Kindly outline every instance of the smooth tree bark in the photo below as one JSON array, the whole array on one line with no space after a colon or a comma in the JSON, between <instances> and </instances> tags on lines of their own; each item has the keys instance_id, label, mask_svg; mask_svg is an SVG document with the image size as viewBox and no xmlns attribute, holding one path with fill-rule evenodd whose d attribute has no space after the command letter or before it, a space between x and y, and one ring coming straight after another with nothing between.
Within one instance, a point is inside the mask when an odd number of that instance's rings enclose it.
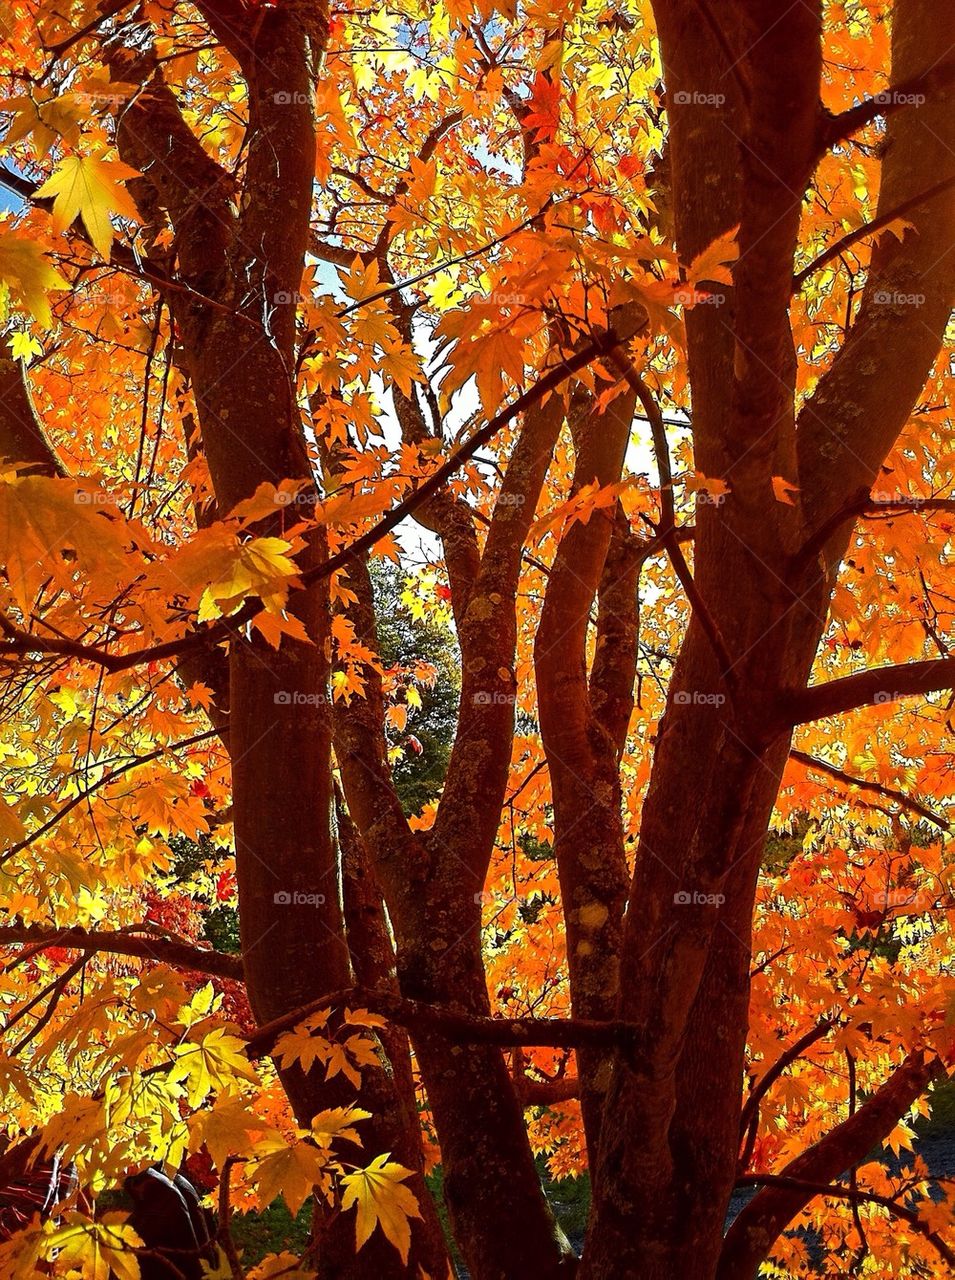
<instances>
[{"instance_id":1,"label":"smooth tree bark","mask_svg":"<svg viewBox=\"0 0 955 1280\"><path fill-rule=\"evenodd\" d=\"M541 734L552 782L554 811L554 854L557 861L567 933L568 961L575 1017L612 1018L618 1002L621 929L629 879L621 807L619 756L629 721L636 664L636 569L628 573L623 559L629 554L635 567L628 522L615 504L595 511L586 522L576 520L564 534L550 572L534 649ZM619 482L631 430L636 397L628 391L601 413L588 392L576 397L567 414L577 456L572 491L597 483L602 489ZM589 1158L595 1163L611 1064L608 1051L579 1051L581 1101ZM588 679L587 644L591 610L602 582L593 679ZM618 715L611 703L618 688L621 695ZM604 695L603 705L594 706L596 690Z\"/></svg>"}]
</instances>

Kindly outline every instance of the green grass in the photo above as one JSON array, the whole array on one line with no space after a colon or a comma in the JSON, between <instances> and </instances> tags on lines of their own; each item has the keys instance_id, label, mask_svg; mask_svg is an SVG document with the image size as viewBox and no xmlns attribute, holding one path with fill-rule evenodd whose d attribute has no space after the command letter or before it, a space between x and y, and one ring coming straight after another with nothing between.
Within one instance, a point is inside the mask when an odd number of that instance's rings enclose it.
<instances>
[{"instance_id":1,"label":"green grass","mask_svg":"<svg viewBox=\"0 0 955 1280\"><path fill-rule=\"evenodd\" d=\"M286 1250L300 1256L306 1249L311 1222L311 1208L308 1200L294 1218L282 1199L277 1199L267 1209L234 1215L232 1222L232 1235L247 1267L255 1265L268 1255Z\"/></svg>"}]
</instances>

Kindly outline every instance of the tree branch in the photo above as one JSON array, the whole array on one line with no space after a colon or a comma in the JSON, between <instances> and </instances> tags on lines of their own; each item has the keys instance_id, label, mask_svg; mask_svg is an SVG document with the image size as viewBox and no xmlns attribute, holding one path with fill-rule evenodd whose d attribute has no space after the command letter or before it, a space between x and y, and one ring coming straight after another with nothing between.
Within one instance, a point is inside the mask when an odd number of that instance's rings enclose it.
<instances>
[{"instance_id":1,"label":"tree branch","mask_svg":"<svg viewBox=\"0 0 955 1280\"><path fill-rule=\"evenodd\" d=\"M352 559L365 553L440 489L453 474L505 426L599 356L604 355L625 338L609 331L579 351L564 358L454 451L450 458L352 544L301 575L302 590L348 566ZM243 627L265 608L260 598L251 597L236 613L212 625L173 640L123 654L117 654L81 642L33 635L10 625L4 630L8 640L0 645L0 660L6 656L23 657L33 654L55 654L87 661L113 673L177 657L190 649L223 642L241 634Z\"/></svg>"},{"instance_id":2,"label":"tree branch","mask_svg":"<svg viewBox=\"0 0 955 1280\"><path fill-rule=\"evenodd\" d=\"M933 1079L946 1074L938 1057L928 1057L920 1050L908 1057L866 1103L817 1142L788 1163L782 1172L783 1179L806 1183L827 1185L867 1157L872 1148L885 1139L901 1117L925 1091ZM741 1211L726 1233L716 1280L751 1280L784 1228L806 1205L816 1192L803 1187L774 1186L767 1186Z\"/></svg>"},{"instance_id":3,"label":"tree branch","mask_svg":"<svg viewBox=\"0 0 955 1280\"><path fill-rule=\"evenodd\" d=\"M904 108L919 108L928 94L942 91L955 81L955 58L947 57L919 73L890 86L884 91L835 116L825 116L820 131L819 156L878 118L886 118Z\"/></svg>"},{"instance_id":4,"label":"tree branch","mask_svg":"<svg viewBox=\"0 0 955 1280\"><path fill-rule=\"evenodd\" d=\"M906 1222L932 1243L945 1261L955 1269L955 1254L940 1236L912 1209L896 1200L871 1191L768 1174L755 1173L741 1176L736 1185L751 1186L778 1187L798 1192L806 1192L810 1198L818 1196L838 1198L858 1203L872 1203L885 1208L894 1216Z\"/></svg>"},{"instance_id":5,"label":"tree branch","mask_svg":"<svg viewBox=\"0 0 955 1280\"><path fill-rule=\"evenodd\" d=\"M247 1042L246 1054L252 1060L270 1053L281 1035L314 1014L336 1006L368 1010L412 1031L434 1032L462 1044L572 1048L583 1046L618 1046L636 1043L640 1029L626 1022L570 1019L480 1017L458 1012L449 1008L405 998L393 992L352 987L327 994L262 1026Z\"/></svg>"},{"instance_id":6,"label":"tree branch","mask_svg":"<svg viewBox=\"0 0 955 1280\"><path fill-rule=\"evenodd\" d=\"M850 500L831 515L806 541L793 558L793 567L797 573L803 569L823 551L832 536L847 522L861 516L872 518L879 517L883 518L913 514L923 511L938 511L955 512L955 499L933 498L922 499L900 495L896 498L886 497L875 499L867 489L862 489L856 497Z\"/></svg>"},{"instance_id":7,"label":"tree branch","mask_svg":"<svg viewBox=\"0 0 955 1280\"><path fill-rule=\"evenodd\" d=\"M948 831L951 827L949 821L917 800L897 790L883 785L877 782L850 775L832 764L794 748L790 753L790 758L803 764L808 768L825 774L847 785L879 795L918 815L943 830Z\"/></svg>"},{"instance_id":8,"label":"tree branch","mask_svg":"<svg viewBox=\"0 0 955 1280\"><path fill-rule=\"evenodd\" d=\"M871 669L857 674L806 688L783 691L778 702L784 728L840 714L868 705L895 702L901 698L955 688L955 658L942 657L935 659Z\"/></svg>"},{"instance_id":9,"label":"tree branch","mask_svg":"<svg viewBox=\"0 0 955 1280\"><path fill-rule=\"evenodd\" d=\"M165 938L122 931L89 930L78 927L55 928L36 925L0 924L0 946L15 944L32 944L35 950L61 948L89 953L104 952L164 963L176 968L227 978L243 980L242 958Z\"/></svg>"},{"instance_id":10,"label":"tree branch","mask_svg":"<svg viewBox=\"0 0 955 1280\"><path fill-rule=\"evenodd\" d=\"M106 774L73 797L35 831L0 854L0 866L16 854L33 843L49 831L69 812L78 805L84 803L91 794L132 770L158 759L169 751L182 749L217 736L222 732L218 729L212 729L175 743L164 745L144 755L133 759Z\"/></svg>"},{"instance_id":11,"label":"tree branch","mask_svg":"<svg viewBox=\"0 0 955 1280\"><path fill-rule=\"evenodd\" d=\"M855 243L877 233L912 209L917 208L955 185L955 175L942 180L928 189L901 202L872 220L845 234L793 277L793 292L798 292L809 278L829 262L837 258Z\"/></svg>"},{"instance_id":12,"label":"tree branch","mask_svg":"<svg viewBox=\"0 0 955 1280\"><path fill-rule=\"evenodd\" d=\"M889 116L883 145L877 220L906 207L914 230L900 238L883 235L873 248L861 300L845 341L799 412L796 444L798 476L807 526L820 526L863 489L869 490L909 418L940 351L955 292L955 256L950 252L955 186L932 187L952 175L955 120L950 39L933 0L895 0L892 27L892 76L896 95L918 91L928 63L947 70L933 93L919 109L889 112L884 102L869 102L829 123L829 137L882 111ZM826 547L828 563L834 566L845 550L848 526L837 527Z\"/></svg>"},{"instance_id":13,"label":"tree branch","mask_svg":"<svg viewBox=\"0 0 955 1280\"><path fill-rule=\"evenodd\" d=\"M758 1125L760 1103L776 1081L814 1044L825 1036L832 1028L835 1022L830 1018L824 1018L786 1049L775 1062L771 1065L754 1085L742 1108L740 1119L740 1140L746 1139L746 1144L740 1158L740 1167L745 1170L751 1157Z\"/></svg>"},{"instance_id":14,"label":"tree branch","mask_svg":"<svg viewBox=\"0 0 955 1280\"><path fill-rule=\"evenodd\" d=\"M651 430L660 484L661 517L659 534L668 553L675 572L716 656L723 679L730 683L734 665L718 626L702 597L680 547L676 532L672 473L664 418L655 398L621 347L610 352L610 360L620 371L643 405Z\"/></svg>"},{"instance_id":15,"label":"tree branch","mask_svg":"<svg viewBox=\"0 0 955 1280\"><path fill-rule=\"evenodd\" d=\"M0 355L0 456L11 462L28 464L31 473L62 477L67 473L50 445L32 402L23 363Z\"/></svg>"}]
</instances>

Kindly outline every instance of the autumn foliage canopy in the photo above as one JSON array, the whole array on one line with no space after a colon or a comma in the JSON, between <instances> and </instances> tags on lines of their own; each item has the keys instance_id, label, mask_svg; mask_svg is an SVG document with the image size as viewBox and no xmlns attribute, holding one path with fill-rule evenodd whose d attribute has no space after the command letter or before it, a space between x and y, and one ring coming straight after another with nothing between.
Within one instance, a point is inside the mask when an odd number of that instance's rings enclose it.
<instances>
[{"instance_id":1,"label":"autumn foliage canopy","mask_svg":"<svg viewBox=\"0 0 955 1280\"><path fill-rule=\"evenodd\" d=\"M955 1062L953 1025L955 516L948 326L955 293L955 63L943 5L924 0L638 0L586 3L269 0L6 0L0 66L0 1053L0 1208L29 1173L58 1160L76 1175L59 1203L2 1218L1 1276L200 1276L198 1257L150 1250L115 1195L127 1174L155 1164L191 1173L218 1214L219 1277L447 1277L453 1255L475 1280L733 1280L814 1275L916 1277L955 1273L955 1191L924 1164L914 1132ZM231 1223L277 1200L313 1210L308 1245L245 1258ZM401 778L432 761L428 703L442 688L459 706L435 785L410 800ZM540 1179L589 1179L587 1236L568 1242ZM411 636L442 635L457 664L437 664L427 642L386 658L381 633L400 613Z\"/></svg>"}]
</instances>

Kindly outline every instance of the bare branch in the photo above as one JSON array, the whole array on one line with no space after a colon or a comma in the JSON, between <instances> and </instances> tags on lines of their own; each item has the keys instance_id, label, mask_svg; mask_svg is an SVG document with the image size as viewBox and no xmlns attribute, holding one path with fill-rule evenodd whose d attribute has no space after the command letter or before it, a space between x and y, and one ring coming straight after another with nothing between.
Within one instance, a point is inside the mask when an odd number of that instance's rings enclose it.
<instances>
[{"instance_id":1,"label":"bare branch","mask_svg":"<svg viewBox=\"0 0 955 1280\"><path fill-rule=\"evenodd\" d=\"M784 691L779 700L780 712L784 726L788 727L844 713L868 705L895 702L902 698L955 688L955 658L941 657L936 659L870 669L857 674L803 689Z\"/></svg>"},{"instance_id":2,"label":"bare branch","mask_svg":"<svg viewBox=\"0 0 955 1280\"><path fill-rule=\"evenodd\" d=\"M919 73L897 83L880 93L835 116L826 116L820 131L819 156L878 118L885 118L903 109L917 109L929 94L934 94L945 89L955 81L955 58L948 57Z\"/></svg>"},{"instance_id":3,"label":"bare branch","mask_svg":"<svg viewBox=\"0 0 955 1280\"><path fill-rule=\"evenodd\" d=\"M875 781L861 778L850 774L827 762L804 752L794 749L790 753L790 758L802 763L808 768L827 775L851 787L877 794L916 814L943 830L950 830L951 824L943 817L917 800L897 790L883 785Z\"/></svg>"}]
</instances>

